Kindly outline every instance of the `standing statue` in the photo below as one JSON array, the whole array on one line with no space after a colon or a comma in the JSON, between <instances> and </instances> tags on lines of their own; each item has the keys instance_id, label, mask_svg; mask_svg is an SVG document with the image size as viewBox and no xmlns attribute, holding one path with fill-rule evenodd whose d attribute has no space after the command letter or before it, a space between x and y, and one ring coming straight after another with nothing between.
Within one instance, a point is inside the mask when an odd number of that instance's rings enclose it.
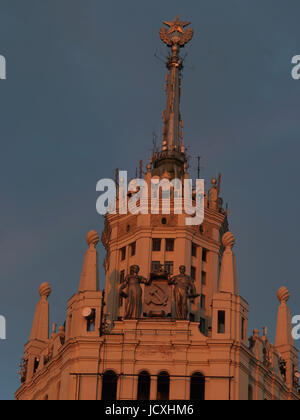
<instances>
[{"instance_id":1,"label":"standing statue","mask_svg":"<svg viewBox=\"0 0 300 420\"><path fill-rule=\"evenodd\" d=\"M148 284L148 280L138 275L140 270L139 266L135 265L130 268L130 274L126 276L126 277L120 288L120 296L126 299L125 319L137 319L141 318L142 310L142 289L140 285L141 283Z\"/></svg>"},{"instance_id":2,"label":"standing statue","mask_svg":"<svg viewBox=\"0 0 300 420\"><path fill-rule=\"evenodd\" d=\"M180 274L169 279L169 284L175 286L174 294L175 300L176 318L180 320L187 320L188 314L188 299L191 299L192 304L195 298L201 296L195 292L196 290L194 282L190 276L186 275L186 266L180 266Z\"/></svg>"}]
</instances>

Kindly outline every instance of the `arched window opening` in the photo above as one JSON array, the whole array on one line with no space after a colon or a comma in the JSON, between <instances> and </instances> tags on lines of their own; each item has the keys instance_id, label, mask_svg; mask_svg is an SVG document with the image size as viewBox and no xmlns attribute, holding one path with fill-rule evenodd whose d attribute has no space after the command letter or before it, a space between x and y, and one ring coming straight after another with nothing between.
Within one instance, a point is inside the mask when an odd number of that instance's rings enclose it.
<instances>
[{"instance_id":1,"label":"arched window opening","mask_svg":"<svg viewBox=\"0 0 300 420\"><path fill-rule=\"evenodd\" d=\"M168 373L166 372L162 372L158 375L157 382L157 400L160 401L168 401L170 397L170 377Z\"/></svg>"},{"instance_id":2,"label":"arched window opening","mask_svg":"<svg viewBox=\"0 0 300 420\"><path fill-rule=\"evenodd\" d=\"M253 388L250 384L248 387L248 400L251 401L253 400Z\"/></svg>"},{"instance_id":3,"label":"arched window opening","mask_svg":"<svg viewBox=\"0 0 300 420\"><path fill-rule=\"evenodd\" d=\"M117 399L117 388L118 378L114 371L108 371L103 375L102 386L102 395L101 399L105 401L116 401Z\"/></svg>"},{"instance_id":4,"label":"arched window opening","mask_svg":"<svg viewBox=\"0 0 300 420\"><path fill-rule=\"evenodd\" d=\"M57 401L61 400L60 399L60 394L61 386L61 382L59 381L57 385Z\"/></svg>"},{"instance_id":5,"label":"arched window opening","mask_svg":"<svg viewBox=\"0 0 300 420\"><path fill-rule=\"evenodd\" d=\"M144 371L139 374L138 381L138 391L137 400L142 401L149 401L150 399L150 391L151 381L151 377L149 373L145 371Z\"/></svg>"},{"instance_id":6,"label":"arched window opening","mask_svg":"<svg viewBox=\"0 0 300 420\"><path fill-rule=\"evenodd\" d=\"M200 373L196 373L191 376L190 387L190 400L193 401L204 401L205 399L205 377Z\"/></svg>"}]
</instances>

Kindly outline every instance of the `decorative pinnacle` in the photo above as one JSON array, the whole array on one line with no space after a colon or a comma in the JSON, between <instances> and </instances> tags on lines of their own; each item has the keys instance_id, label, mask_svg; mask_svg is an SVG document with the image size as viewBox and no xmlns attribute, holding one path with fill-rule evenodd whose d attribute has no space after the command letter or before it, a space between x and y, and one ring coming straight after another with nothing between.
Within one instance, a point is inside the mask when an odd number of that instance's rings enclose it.
<instances>
[{"instance_id":1,"label":"decorative pinnacle","mask_svg":"<svg viewBox=\"0 0 300 420\"><path fill-rule=\"evenodd\" d=\"M89 247L96 247L96 246L99 242L99 236L97 232L95 231L91 231L87 234L86 239L86 241Z\"/></svg>"},{"instance_id":2,"label":"decorative pinnacle","mask_svg":"<svg viewBox=\"0 0 300 420\"><path fill-rule=\"evenodd\" d=\"M184 28L190 24L190 22L181 21L177 15L174 21L166 21L162 23L169 27L169 31L164 27L160 29L160 38L167 46L172 47L172 46L183 47L192 39L194 32L192 28L188 28L185 32Z\"/></svg>"},{"instance_id":3,"label":"decorative pinnacle","mask_svg":"<svg viewBox=\"0 0 300 420\"><path fill-rule=\"evenodd\" d=\"M278 299L281 304L283 303L287 303L288 299L289 301L290 295L289 290L285 287L281 287L278 292L277 295Z\"/></svg>"},{"instance_id":4,"label":"decorative pinnacle","mask_svg":"<svg viewBox=\"0 0 300 420\"><path fill-rule=\"evenodd\" d=\"M44 282L46 283L42 283L39 289L39 293L41 298L46 298L47 300L51 293L51 288L49 284L50 283Z\"/></svg>"},{"instance_id":5,"label":"decorative pinnacle","mask_svg":"<svg viewBox=\"0 0 300 420\"><path fill-rule=\"evenodd\" d=\"M228 232L224 234L222 238L222 242L225 248L228 249L232 249L235 243L235 239L234 235L230 232Z\"/></svg>"}]
</instances>

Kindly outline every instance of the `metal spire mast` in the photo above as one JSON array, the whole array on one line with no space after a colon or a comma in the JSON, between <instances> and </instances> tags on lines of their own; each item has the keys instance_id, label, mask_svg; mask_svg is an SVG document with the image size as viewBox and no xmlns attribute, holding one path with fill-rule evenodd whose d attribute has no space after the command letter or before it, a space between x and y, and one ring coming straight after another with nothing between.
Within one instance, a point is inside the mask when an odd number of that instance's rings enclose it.
<instances>
[{"instance_id":1,"label":"metal spire mast","mask_svg":"<svg viewBox=\"0 0 300 420\"><path fill-rule=\"evenodd\" d=\"M160 29L160 38L167 46L171 48L171 54L168 59L166 64L169 71L166 81L167 102L166 109L163 113L164 128L163 133L163 151L169 153L181 151L181 142L183 139L183 121L181 120L180 109L181 77L181 71L183 67L183 63L181 57L179 56L180 48L182 48L193 38L193 28L183 29L191 23L189 22L181 21L177 15L173 22L165 21L164 24L170 28L168 29L164 27Z\"/></svg>"}]
</instances>

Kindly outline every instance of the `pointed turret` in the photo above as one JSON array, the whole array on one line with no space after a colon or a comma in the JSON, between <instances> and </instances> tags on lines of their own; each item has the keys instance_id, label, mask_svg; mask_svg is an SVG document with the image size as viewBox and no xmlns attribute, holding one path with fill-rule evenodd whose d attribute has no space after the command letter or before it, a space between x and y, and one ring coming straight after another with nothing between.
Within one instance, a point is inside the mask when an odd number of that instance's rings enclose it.
<instances>
[{"instance_id":1,"label":"pointed turret","mask_svg":"<svg viewBox=\"0 0 300 420\"><path fill-rule=\"evenodd\" d=\"M79 288L78 292L94 291L98 291L99 287L98 274L98 256L97 252L96 247L99 242L99 237L98 233L94 231L90 231L86 236L86 240L89 248L86 252L84 260L80 282Z\"/></svg>"},{"instance_id":2,"label":"pointed turret","mask_svg":"<svg viewBox=\"0 0 300 420\"><path fill-rule=\"evenodd\" d=\"M276 347L284 346L288 345L289 346L294 346L294 341L292 335L292 326L291 313L287 303L289 299L290 295L288 289L285 287L281 287L278 292L277 295L280 305L278 310L278 314L276 336Z\"/></svg>"},{"instance_id":3,"label":"pointed turret","mask_svg":"<svg viewBox=\"0 0 300 420\"><path fill-rule=\"evenodd\" d=\"M223 236L222 241L223 245L225 248L222 259L220 275L219 288L219 292L225 292L237 295L239 294L239 291L237 275L235 255L233 254L232 249L235 243L235 239L233 233L228 232Z\"/></svg>"},{"instance_id":4,"label":"pointed turret","mask_svg":"<svg viewBox=\"0 0 300 420\"><path fill-rule=\"evenodd\" d=\"M65 335L67 340L70 338L95 335L93 336L99 336L99 330L101 322L102 308L104 304L102 294L99 290L98 259L98 254L96 248L99 241L99 234L95 231L90 231L86 237L86 241L89 247L85 254L84 260L78 293L74 295L69 301Z\"/></svg>"},{"instance_id":5,"label":"pointed turret","mask_svg":"<svg viewBox=\"0 0 300 420\"><path fill-rule=\"evenodd\" d=\"M40 301L37 305L31 332L30 340L36 340L47 341L49 338L49 305L47 300L51 293L51 288L48 283L44 283L40 286L39 291L40 297Z\"/></svg>"},{"instance_id":6,"label":"pointed turret","mask_svg":"<svg viewBox=\"0 0 300 420\"><path fill-rule=\"evenodd\" d=\"M278 314L275 346L281 358L281 371L282 375L290 389L297 390L298 386L298 380L296 377L296 373L298 370L298 352L295 347L292 335L292 322L290 309L287 304L290 294L286 287L283 287L278 290L277 296L280 303Z\"/></svg>"}]
</instances>

